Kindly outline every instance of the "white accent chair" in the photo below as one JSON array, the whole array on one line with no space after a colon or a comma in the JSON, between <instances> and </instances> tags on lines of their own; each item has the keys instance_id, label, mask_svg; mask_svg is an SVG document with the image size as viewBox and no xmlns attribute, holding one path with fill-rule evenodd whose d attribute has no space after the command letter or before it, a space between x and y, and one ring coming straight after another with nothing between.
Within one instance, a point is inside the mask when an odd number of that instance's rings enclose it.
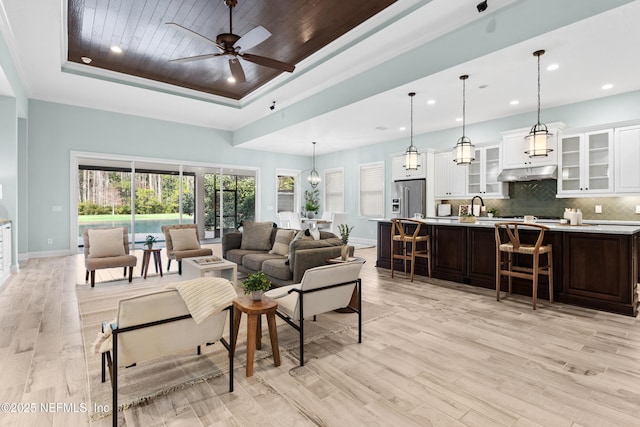
<instances>
[{"instance_id":1,"label":"white accent chair","mask_svg":"<svg viewBox=\"0 0 640 427\"><path fill-rule=\"evenodd\" d=\"M280 287L266 292L266 296L276 299L278 303L276 314L291 326L299 332L300 348L299 365L304 367L304 321L310 319L315 320L315 315L345 308L358 314L358 343L362 343L362 324L361 281L359 275L363 263L355 261L346 263L332 264L308 269L299 284ZM349 305L355 288L357 292L358 302L356 307Z\"/></svg>"},{"instance_id":2,"label":"white accent chair","mask_svg":"<svg viewBox=\"0 0 640 427\"><path fill-rule=\"evenodd\" d=\"M176 289L166 289L161 291L127 298L119 301L116 323L103 323L103 333L110 329L112 336L111 348L102 353L102 382L106 382L106 365L108 365L112 387L112 412L113 426L117 426L118 398L118 367L126 367L141 362L179 353L191 349L197 349L197 354L200 355L201 345L209 345L219 340L229 352L229 391L233 393L233 365L234 355L232 345L222 337L227 317L227 310L230 314L230 323L229 335L231 341L233 336L233 311L231 306L197 324L191 315L183 299Z\"/></svg>"},{"instance_id":3,"label":"white accent chair","mask_svg":"<svg viewBox=\"0 0 640 427\"><path fill-rule=\"evenodd\" d=\"M297 212L283 211L278 213L279 221L279 226L280 228L300 230L302 229L302 224L300 214Z\"/></svg>"}]
</instances>

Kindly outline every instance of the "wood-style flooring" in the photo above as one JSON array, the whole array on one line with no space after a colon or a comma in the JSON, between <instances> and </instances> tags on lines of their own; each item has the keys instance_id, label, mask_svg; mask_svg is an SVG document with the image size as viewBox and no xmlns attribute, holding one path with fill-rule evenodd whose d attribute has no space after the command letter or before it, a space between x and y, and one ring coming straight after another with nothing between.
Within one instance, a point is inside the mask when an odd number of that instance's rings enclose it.
<instances>
[{"instance_id":1,"label":"wood-style flooring","mask_svg":"<svg viewBox=\"0 0 640 427\"><path fill-rule=\"evenodd\" d=\"M296 354L281 350L282 365L276 368L269 358L256 363L254 376L246 379L243 366L235 370L235 392L228 394L226 376L175 392L119 414L120 422L129 426L490 426L640 426L640 331L638 319L543 301L534 312L529 298L512 295L497 303L493 291L419 277L412 283L400 273L392 281L388 270L375 269L375 248L356 250L356 255L367 258L362 272L364 301L395 306L399 314L365 324L362 344L358 344L351 334L337 334L306 347L307 366L299 369ZM88 404L88 390L75 289L78 276L84 274L77 256L31 259L0 290L0 426L90 426L86 413L69 411L71 404ZM35 413L8 413L31 403L38 405ZM112 419L106 418L90 425L107 426ZM41 411L40 403L52 403L50 412ZM137 276L132 285L144 280Z\"/></svg>"}]
</instances>

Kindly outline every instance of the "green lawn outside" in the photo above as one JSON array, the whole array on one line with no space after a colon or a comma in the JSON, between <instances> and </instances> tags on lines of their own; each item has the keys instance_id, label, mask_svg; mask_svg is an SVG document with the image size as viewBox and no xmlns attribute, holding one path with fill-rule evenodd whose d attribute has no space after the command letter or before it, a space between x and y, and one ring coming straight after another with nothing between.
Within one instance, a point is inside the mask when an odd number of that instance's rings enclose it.
<instances>
[{"instance_id":1,"label":"green lawn outside","mask_svg":"<svg viewBox=\"0 0 640 427\"><path fill-rule=\"evenodd\" d=\"M81 223L97 222L112 221L122 222L131 220L131 215L121 214L111 215L113 214L108 214L104 215L78 215L78 222ZM136 215L136 220L140 221L149 220L179 220L179 213L168 213L166 214L140 214ZM183 215L183 222L192 222L193 216Z\"/></svg>"}]
</instances>

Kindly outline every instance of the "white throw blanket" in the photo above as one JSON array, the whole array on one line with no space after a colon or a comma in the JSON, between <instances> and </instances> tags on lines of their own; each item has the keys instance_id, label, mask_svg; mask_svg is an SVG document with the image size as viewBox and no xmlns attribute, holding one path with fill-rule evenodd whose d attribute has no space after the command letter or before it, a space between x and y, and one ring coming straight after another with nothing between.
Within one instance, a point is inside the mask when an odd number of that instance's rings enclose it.
<instances>
[{"instance_id":1,"label":"white throw blanket","mask_svg":"<svg viewBox=\"0 0 640 427\"><path fill-rule=\"evenodd\" d=\"M213 277L203 277L201 278L178 282L167 285L167 288L176 289L185 302L187 307L197 325L210 316L220 312L230 305L237 296L234 286L226 279Z\"/></svg>"}]
</instances>

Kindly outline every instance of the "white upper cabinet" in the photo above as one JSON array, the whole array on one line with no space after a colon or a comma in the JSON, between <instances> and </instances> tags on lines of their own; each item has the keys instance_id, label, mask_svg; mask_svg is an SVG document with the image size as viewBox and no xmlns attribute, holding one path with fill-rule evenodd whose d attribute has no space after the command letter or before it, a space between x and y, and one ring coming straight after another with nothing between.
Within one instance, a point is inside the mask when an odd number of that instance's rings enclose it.
<instances>
[{"instance_id":1,"label":"white upper cabinet","mask_svg":"<svg viewBox=\"0 0 640 427\"><path fill-rule=\"evenodd\" d=\"M632 126L615 129L615 193L640 193L640 126Z\"/></svg>"},{"instance_id":2,"label":"white upper cabinet","mask_svg":"<svg viewBox=\"0 0 640 427\"><path fill-rule=\"evenodd\" d=\"M610 194L614 192L613 177L613 132L610 128L605 130L584 133L563 135L560 141L559 148L558 196L584 196L598 194Z\"/></svg>"},{"instance_id":3,"label":"white upper cabinet","mask_svg":"<svg viewBox=\"0 0 640 427\"><path fill-rule=\"evenodd\" d=\"M419 153L419 158L418 162L419 164L417 170L406 170L404 167L404 156L400 156L392 158L392 180L395 181L399 180L416 179L421 179L426 178L426 158L425 153Z\"/></svg>"},{"instance_id":4,"label":"white upper cabinet","mask_svg":"<svg viewBox=\"0 0 640 427\"><path fill-rule=\"evenodd\" d=\"M504 198L508 197L508 183L498 181L497 177L500 173L502 169L501 164L501 148L499 144L494 146L478 147L475 152L475 160L468 166L467 191L468 196L480 195L485 198Z\"/></svg>"},{"instance_id":5,"label":"white upper cabinet","mask_svg":"<svg viewBox=\"0 0 640 427\"><path fill-rule=\"evenodd\" d=\"M466 197L466 186L468 171L468 165L459 165L453 162L453 152L435 153L435 161L434 170L435 174L434 181L434 199L450 199Z\"/></svg>"},{"instance_id":6,"label":"white upper cabinet","mask_svg":"<svg viewBox=\"0 0 640 427\"><path fill-rule=\"evenodd\" d=\"M548 146L552 150L547 156L530 158L528 154L524 152L528 150L528 145L525 137L530 133L530 128L525 128L501 133L503 134L502 156L502 169L508 169L521 168L551 165L557 165L558 153L558 133L564 126L561 122L547 125L549 131L552 135L548 140Z\"/></svg>"}]
</instances>

